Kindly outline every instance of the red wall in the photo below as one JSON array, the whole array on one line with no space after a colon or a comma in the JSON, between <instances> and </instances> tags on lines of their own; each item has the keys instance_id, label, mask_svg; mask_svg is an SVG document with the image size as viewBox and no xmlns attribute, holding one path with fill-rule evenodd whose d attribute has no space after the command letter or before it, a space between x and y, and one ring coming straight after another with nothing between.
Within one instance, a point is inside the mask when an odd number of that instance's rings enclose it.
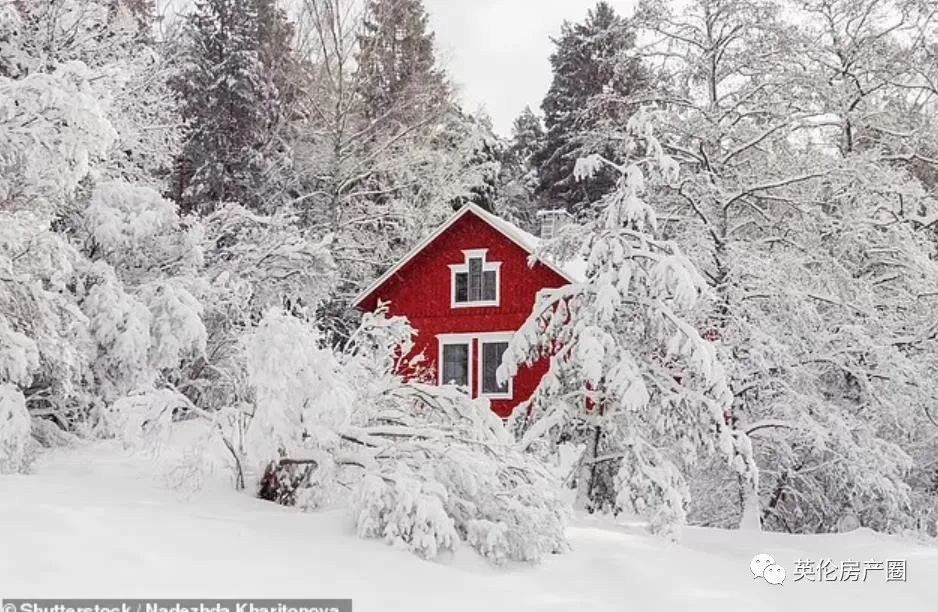
<instances>
[{"instance_id":1,"label":"red wall","mask_svg":"<svg viewBox=\"0 0 938 612\"><path fill-rule=\"evenodd\" d=\"M406 316L417 331L413 356L422 352L435 371L438 358L438 334L475 333L517 331L531 311L537 293L540 289L564 286L568 282L546 266L537 263L533 268L527 265L528 252L470 212L465 214L362 302L359 307L373 311L378 300L390 302L389 314ZM450 264L462 264L465 260L464 250L487 249L486 262L500 262L500 304L496 307L451 308L451 277ZM516 405L530 396L548 367L547 361L543 360L519 371L513 383L513 398L509 400L491 400L493 410L501 416L507 416ZM476 340L473 347L473 397L478 396L480 382L478 357L480 348Z\"/></svg>"}]
</instances>

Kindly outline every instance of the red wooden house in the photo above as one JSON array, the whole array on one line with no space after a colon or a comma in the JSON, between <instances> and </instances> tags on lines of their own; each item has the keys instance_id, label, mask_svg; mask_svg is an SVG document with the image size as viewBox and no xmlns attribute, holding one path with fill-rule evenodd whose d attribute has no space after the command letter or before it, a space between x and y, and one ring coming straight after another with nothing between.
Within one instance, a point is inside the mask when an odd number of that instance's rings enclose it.
<instances>
[{"instance_id":1,"label":"red wooden house","mask_svg":"<svg viewBox=\"0 0 938 612\"><path fill-rule=\"evenodd\" d=\"M412 355L423 353L441 384L455 384L465 387L472 397L488 397L495 413L506 418L516 405L529 397L548 367L546 360L520 370L513 380L498 386L495 373L512 334L519 329L531 311L538 291L545 288L556 288L578 280L578 271L567 266L559 267L543 261L528 265L529 257L537 247L537 238L489 212L471 204L462 208L357 296L353 305L362 310L374 310L379 302L389 302L389 314L406 316L417 332ZM554 215L546 215L548 229L553 229L559 218Z\"/></svg>"}]
</instances>

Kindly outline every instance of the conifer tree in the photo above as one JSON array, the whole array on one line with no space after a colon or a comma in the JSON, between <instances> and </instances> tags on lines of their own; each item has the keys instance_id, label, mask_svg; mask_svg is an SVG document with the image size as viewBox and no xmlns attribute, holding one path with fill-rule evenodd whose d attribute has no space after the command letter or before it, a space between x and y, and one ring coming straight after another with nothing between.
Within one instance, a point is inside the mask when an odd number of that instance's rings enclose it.
<instances>
[{"instance_id":1,"label":"conifer tree","mask_svg":"<svg viewBox=\"0 0 938 612\"><path fill-rule=\"evenodd\" d=\"M188 124L186 140L177 162L173 191L178 202L187 210L212 211L219 202L235 201L256 210L270 204L266 192L277 188L276 174L283 161L276 138L278 126L286 104L284 65L290 62L290 27L283 12L277 8L274 0L199 0L184 24L187 38L180 72L173 85L183 100L183 115Z\"/></svg>"},{"instance_id":2,"label":"conifer tree","mask_svg":"<svg viewBox=\"0 0 938 612\"><path fill-rule=\"evenodd\" d=\"M556 49L550 57L553 74L552 83L541 105L545 118L546 142L535 157L539 180L538 191L545 208L565 207L571 211L596 201L614 188L617 176L606 169L587 181L579 182L574 180L572 173L578 152L599 151L614 162L620 159L612 143L604 142L599 127L622 123L625 114L633 109L631 105L611 104L613 100L619 102L647 85L648 77L639 60L626 54L634 46L635 34L630 22L618 15L608 3L601 1L591 10L583 23L563 23L560 38L555 39Z\"/></svg>"},{"instance_id":3,"label":"conifer tree","mask_svg":"<svg viewBox=\"0 0 938 612\"><path fill-rule=\"evenodd\" d=\"M527 105L512 124L511 143L508 150L508 156L516 163L523 165L529 164L532 158L544 145L545 132L541 120Z\"/></svg>"},{"instance_id":4,"label":"conifer tree","mask_svg":"<svg viewBox=\"0 0 938 612\"><path fill-rule=\"evenodd\" d=\"M511 136L502 155L501 171L498 178L499 198L499 213L508 217L515 223L530 231L537 231L537 203L534 193L537 186L536 168L533 163L533 158L544 145L545 134L541 120L528 105L513 122Z\"/></svg>"},{"instance_id":5,"label":"conifer tree","mask_svg":"<svg viewBox=\"0 0 938 612\"><path fill-rule=\"evenodd\" d=\"M420 0L371 0L368 5L358 41L359 47L357 56L359 92L364 99L369 119L388 117L400 127L410 127L449 103L449 88L443 72L436 65L433 47L434 37L428 26L428 16Z\"/></svg>"}]
</instances>

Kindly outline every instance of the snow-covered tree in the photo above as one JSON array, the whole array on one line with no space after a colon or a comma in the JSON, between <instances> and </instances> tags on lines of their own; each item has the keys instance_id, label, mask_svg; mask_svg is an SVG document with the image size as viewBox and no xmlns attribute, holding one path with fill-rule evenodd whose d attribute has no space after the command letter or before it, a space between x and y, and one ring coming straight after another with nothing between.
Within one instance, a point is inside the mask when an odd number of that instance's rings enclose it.
<instances>
[{"instance_id":1,"label":"snow-covered tree","mask_svg":"<svg viewBox=\"0 0 938 612\"><path fill-rule=\"evenodd\" d=\"M116 133L102 170L106 175L162 187L161 183L169 174L178 143L180 126L176 102L168 90L168 72L161 44L154 39L153 30L156 19L150 0L37 0L33 2L4 2L3 9L5 26L0 26L0 73L15 78L52 71L65 62L80 61L94 71L93 87L101 99L109 98L108 117Z\"/></svg>"},{"instance_id":2,"label":"snow-covered tree","mask_svg":"<svg viewBox=\"0 0 938 612\"><path fill-rule=\"evenodd\" d=\"M599 1L582 23L564 22L559 37L554 40L556 48L549 58L554 78L541 104L546 132L542 148L533 156L539 179L538 194L545 208L566 208L573 211L597 201L604 194L614 189L618 177L612 172L602 169L589 179L577 180L573 173L576 159L590 153L601 153L617 163L622 161L614 140L608 138L607 130L610 124L622 124L636 107L632 106L623 112L621 105L607 103L607 97L622 99L638 93L648 84L649 78L639 59L628 52L634 46L635 34L633 25L617 13L608 2Z\"/></svg>"},{"instance_id":3,"label":"snow-covered tree","mask_svg":"<svg viewBox=\"0 0 938 612\"><path fill-rule=\"evenodd\" d=\"M670 220L666 230L701 266L717 299L698 313L697 322L729 365L727 375L734 398L730 423L751 437L760 471L762 518L768 527L793 531L832 530L844 514L854 513L863 524L885 529L908 523L910 449L900 430L916 430L935 394L922 369L930 360L929 322L920 316L935 279L929 254L933 249L910 229L925 225L920 221L897 221L907 210L929 210L931 197L906 173L891 169L889 146L843 147L845 124L831 87L844 76L829 64L839 53L818 43L833 26L834 32L851 18L807 19L788 24L782 4L705 0L678 9L646 2L638 10L638 22L654 35L642 53L667 73L673 90L660 96L669 111L662 125L662 145L682 164L683 179L658 194ZM904 73L880 73L867 62L885 58L864 47L899 44L871 2L856 24L879 35L858 37L853 69L878 74L877 91L894 81L898 90L908 85ZM708 506L694 517L712 524L736 524L742 507L725 495L726 477L695 478L696 495ZM852 96L853 80L832 89L871 107L850 117L887 117L891 111L869 111L881 94ZM818 3L810 10L852 12L851 3ZM907 337L921 338L912 354L904 351Z\"/></svg>"},{"instance_id":4,"label":"snow-covered tree","mask_svg":"<svg viewBox=\"0 0 938 612\"><path fill-rule=\"evenodd\" d=\"M197 228L184 228L172 204L148 187L135 187L119 181L87 185L94 170L104 167L116 135L108 116L110 105L95 80L98 74L79 62L74 61L14 79L0 77L1 104L0 143L4 169L0 184L3 206L0 210L0 284L0 326L7 341L2 347L3 382L17 384L32 417L51 418L67 429L87 419L91 408L114 400L142 385L152 385L160 372L174 367L184 358L201 350L205 334L200 319L201 307L178 276L195 276L200 265ZM85 185L91 193L89 204L80 189Z\"/></svg>"},{"instance_id":5,"label":"snow-covered tree","mask_svg":"<svg viewBox=\"0 0 938 612\"><path fill-rule=\"evenodd\" d=\"M3 3L0 31L0 43L4 51L0 56L0 75L16 78L39 72L51 72L60 64L72 61L81 61L93 69L99 69L128 54L137 45L150 39L153 14L151 3L147 0L32 0L28 2L13 0Z\"/></svg>"},{"instance_id":6,"label":"snow-covered tree","mask_svg":"<svg viewBox=\"0 0 938 612\"><path fill-rule=\"evenodd\" d=\"M206 350L186 374L181 388L198 406L210 410L218 410L239 405L250 398L245 361L240 349L243 336L250 333L268 307L282 307L300 316L312 314L331 293L335 284L336 268L331 251L331 237L316 235L300 221L301 214L284 206L271 216L263 215L234 204L227 204L205 218L202 247L205 261L204 282L200 295L207 332Z\"/></svg>"},{"instance_id":7,"label":"snow-covered tree","mask_svg":"<svg viewBox=\"0 0 938 612\"><path fill-rule=\"evenodd\" d=\"M275 208L278 203L275 197L282 185L279 178L290 164L289 156L281 148L279 128L287 107L282 65L291 63L289 42L290 30L283 12L276 8L273 0L198 0L186 19L178 74L172 80L173 87L182 100L182 115L186 123L183 148L177 160L173 191L176 200L188 211L209 212L221 203L234 202L253 209Z\"/></svg>"},{"instance_id":8,"label":"snow-covered tree","mask_svg":"<svg viewBox=\"0 0 938 612\"><path fill-rule=\"evenodd\" d=\"M501 161L501 170L498 178L499 192L498 213L524 229L536 234L538 230L538 219L536 215L539 205L535 194L538 182L537 169L534 163L534 158L544 145L545 134L541 119L528 106L513 120L511 135L504 149Z\"/></svg>"},{"instance_id":9,"label":"snow-covered tree","mask_svg":"<svg viewBox=\"0 0 938 612\"><path fill-rule=\"evenodd\" d=\"M342 322L348 299L365 283L441 223L452 210L452 202L481 201L489 197L498 165L490 153L495 142L482 122L459 111L452 101L426 106L424 96L439 96L432 83L440 75L410 74L404 68L397 78L414 81L394 90L388 111L374 115L366 90L372 91L382 83L385 51L390 53L395 35L392 24L361 38L362 16L356 12L354 3L344 0L305 0L297 20L297 51L301 58L301 84L290 127L296 170L287 190L293 197L291 204L304 213L304 222L317 233L334 235L333 253L342 280L329 307L329 320L346 335L355 325ZM355 58L365 52L360 45L372 42L377 35L381 52L358 71ZM409 53L399 49L401 56L410 57Z\"/></svg>"},{"instance_id":10,"label":"snow-covered tree","mask_svg":"<svg viewBox=\"0 0 938 612\"><path fill-rule=\"evenodd\" d=\"M88 314L99 351L95 367L102 394L110 401L130 392L157 385L162 372L176 368L183 361L201 356L206 347L206 328L202 321L203 307L195 295L201 292L200 274L202 264L201 227L196 221L180 219L173 204L149 187L139 187L119 181L98 183L82 216L88 236L87 252L94 262L86 281L88 288L82 307Z\"/></svg>"},{"instance_id":11,"label":"snow-covered tree","mask_svg":"<svg viewBox=\"0 0 938 612\"><path fill-rule=\"evenodd\" d=\"M747 440L724 421L733 399L715 350L689 322L707 283L676 245L657 236L656 213L644 198L646 178L673 181L678 168L651 133L651 118L643 112L629 120L632 156L622 167L597 155L579 160L576 175L586 177L605 165L620 175L616 190L602 198L600 216L588 226L571 226L546 249L554 257L582 256L586 261L586 280L559 289L542 291L527 321L511 341L499 371L500 380L515 374L518 366L549 357L550 367L529 401L516 410L526 446L534 448L546 442L550 450L579 430L586 443L575 479L581 503L595 510L626 510L647 516L654 531L675 534L685 520L688 503L687 467L699 457L714 454L723 455L741 477L756 481Z\"/></svg>"},{"instance_id":12,"label":"snow-covered tree","mask_svg":"<svg viewBox=\"0 0 938 612\"><path fill-rule=\"evenodd\" d=\"M95 94L90 83L93 73L80 63L70 62L49 73L37 72L18 79L0 77L0 213L0 329L5 341L0 344L0 383L15 384L26 399L26 406L35 415L53 415L64 422L68 413L89 404L87 382L94 353L85 315L78 309L75 287L81 285L82 254L62 235L53 230L53 222L64 209L95 162L104 155L115 135L106 117L106 106ZM6 393L7 406L20 405Z\"/></svg>"},{"instance_id":13,"label":"snow-covered tree","mask_svg":"<svg viewBox=\"0 0 938 612\"><path fill-rule=\"evenodd\" d=\"M429 29L429 18L421 0L369 0L357 39L356 68L356 83L364 104L366 117L371 120L377 119L400 128L414 125L443 110L450 104L450 89L444 73L436 64L433 33Z\"/></svg>"}]
</instances>

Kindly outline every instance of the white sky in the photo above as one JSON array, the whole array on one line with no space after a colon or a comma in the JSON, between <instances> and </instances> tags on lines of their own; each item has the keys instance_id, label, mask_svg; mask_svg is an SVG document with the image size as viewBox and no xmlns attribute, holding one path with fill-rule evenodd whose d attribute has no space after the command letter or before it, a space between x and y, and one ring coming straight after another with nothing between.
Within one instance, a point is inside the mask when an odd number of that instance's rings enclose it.
<instances>
[{"instance_id":1,"label":"white sky","mask_svg":"<svg viewBox=\"0 0 938 612\"><path fill-rule=\"evenodd\" d=\"M508 136L512 121L527 104L538 113L540 103L550 84L551 74L548 58L553 49L550 37L558 35L563 20L582 21L598 0L424 0L435 33L439 60L449 73L459 89L461 99L468 110L473 111L483 107L492 118L496 132ZM610 4L622 15L631 16L633 0L610 0Z\"/></svg>"}]
</instances>

